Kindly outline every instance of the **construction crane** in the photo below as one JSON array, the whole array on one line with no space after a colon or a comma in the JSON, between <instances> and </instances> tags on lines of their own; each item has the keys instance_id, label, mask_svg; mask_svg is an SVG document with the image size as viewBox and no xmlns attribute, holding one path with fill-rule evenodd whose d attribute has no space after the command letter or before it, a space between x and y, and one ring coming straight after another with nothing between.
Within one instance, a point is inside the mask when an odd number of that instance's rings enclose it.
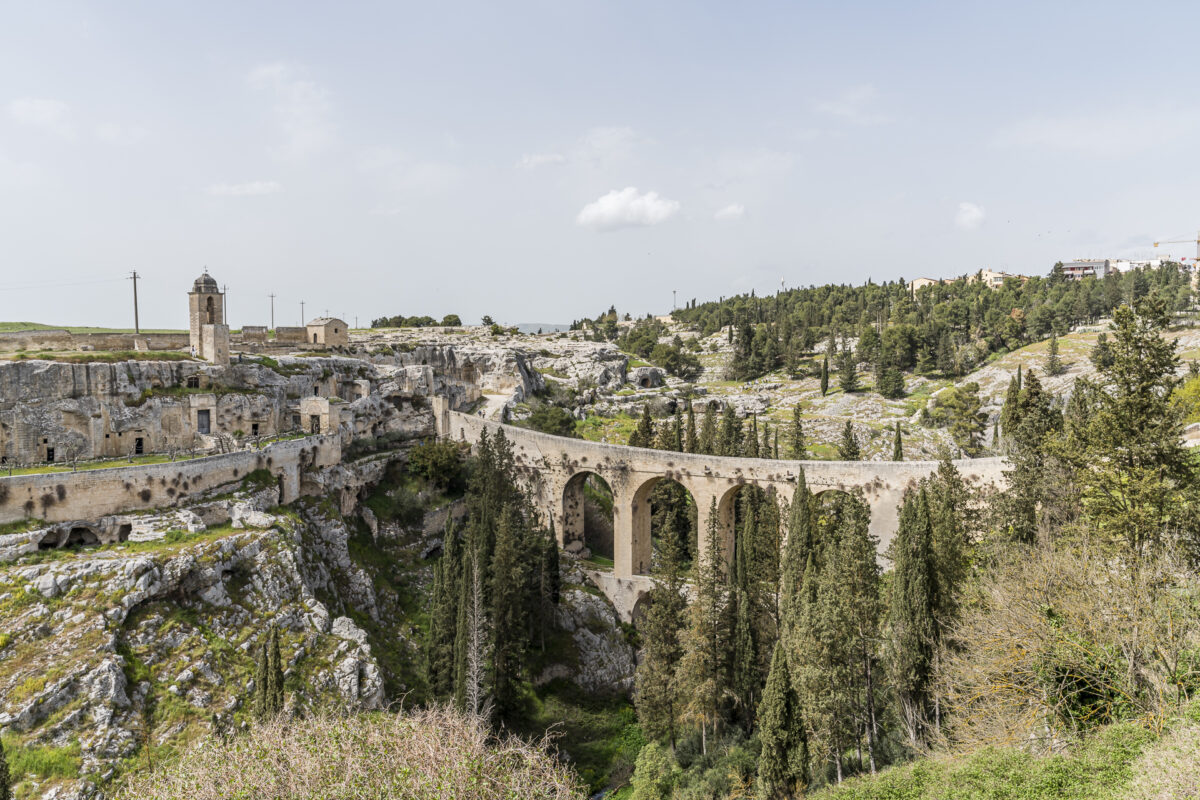
<instances>
[{"instance_id":1,"label":"construction crane","mask_svg":"<svg viewBox=\"0 0 1200 800\"><path fill-rule=\"evenodd\" d=\"M1193 243L1197 245L1197 251L1196 262L1200 264L1200 232L1198 232L1196 239L1183 239L1173 240L1155 241L1152 245L1156 248L1164 244L1187 243Z\"/></svg>"}]
</instances>

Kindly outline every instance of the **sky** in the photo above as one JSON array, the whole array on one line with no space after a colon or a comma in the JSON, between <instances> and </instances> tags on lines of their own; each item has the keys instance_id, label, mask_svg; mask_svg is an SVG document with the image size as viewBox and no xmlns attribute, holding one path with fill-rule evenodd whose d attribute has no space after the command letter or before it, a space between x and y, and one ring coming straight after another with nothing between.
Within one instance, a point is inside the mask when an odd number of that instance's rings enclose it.
<instances>
[{"instance_id":1,"label":"sky","mask_svg":"<svg viewBox=\"0 0 1200 800\"><path fill-rule=\"evenodd\" d=\"M1200 3L999 3L606 2L566 0L464 3L0 2L0 320L125 327L133 324L130 270L138 270L142 327L186 328L186 291L205 268L228 290L229 324L269 324L272 293L278 326L328 312L365 327L376 316L458 313L469 323L486 314L505 322L564 322L606 311L665 313L677 302L804 285L955 276L985 268L1044 275L1055 261L1081 257L1196 256L1194 243L1153 247L1154 240L1194 238L1200 226L1195 184L1200 172L1200 68L1186 32L1200 28Z\"/></svg>"}]
</instances>

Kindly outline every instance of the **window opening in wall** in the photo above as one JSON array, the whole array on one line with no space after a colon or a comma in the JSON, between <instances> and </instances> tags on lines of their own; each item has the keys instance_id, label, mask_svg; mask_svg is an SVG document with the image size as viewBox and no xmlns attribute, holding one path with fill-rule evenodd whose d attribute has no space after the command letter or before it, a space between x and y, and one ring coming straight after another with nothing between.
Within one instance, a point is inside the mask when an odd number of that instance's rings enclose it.
<instances>
[{"instance_id":1,"label":"window opening in wall","mask_svg":"<svg viewBox=\"0 0 1200 800\"><path fill-rule=\"evenodd\" d=\"M215 320L214 301L211 296L206 299L206 310L207 324L214 324Z\"/></svg>"},{"instance_id":2,"label":"window opening in wall","mask_svg":"<svg viewBox=\"0 0 1200 800\"><path fill-rule=\"evenodd\" d=\"M46 452L46 462L55 462L55 447L47 447Z\"/></svg>"},{"instance_id":3,"label":"window opening in wall","mask_svg":"<svg viewBox=\"0 0 1200 800\"><path fill-rule=\"evenodd\" d=\"M292 427L298 429L301 424L301 416L298 414L292 414Z\"/></svg>"},{"instance_id":4,"label":"window opening in wall","mask_svg":"<svg viewBox=\"0 0 1200 800\"><path fill-rule=\"evenodd\" d=\"M211 419L209 410L199 410L197 413L197 432L204 434L209 434L211 431Z\"/></svg>"},{"instance_id":5,"label":"window opening in wall","mask_svg":"<svg viewBox=\"0 0 1200 800\"><path fill-rule=\"evenodd\" d=\"M200 388L200 381L199 376L191 376L187 378L186 386L190 389L195 389Z\"/></svg>"},{"instance_id":6,"label":"window opening in wall","mask_svg":"<svg viewBox=\"0 0 1200 800\"><path fill-rule=\"evenodd\" d=\"M141 437L137 437L135 440L135 449L134 451L136 455L140 455L144 453L144 439Z\"/></svg>"},{"instance_id":7,"label":"window opening in wall","mask_svg":"<svg viewBox=\"0 0 1200 800\"><path fill-rule=\"evenodd\" d=\"M318 386L314 386L313 393L314 396L317 396L319 393L319 388Z\"/></svg>"},{"instance_id":8,"label":"window opening in wall","mask_svg":"<svg viewBox=\"0 0 1200 800\"><path fill-rule=\"evenodd\" d=\"M319 434L321 429L320 420L320 415L310 415L310 431L314 434Z\"/></svg>"},{"instance_id":9,"label":"window opening in wall","mask_svg":"<svg viewBox=\"0 0 1200 800\"><path fill-rule=\"evenodd\" d=\"M259 436L259 423L252 423L251 428L252 426L251 436Z\"/></svg>"},{"instance_id":10,"label":"window opening in wall","mask_svg":"<svg viewBox=\"0 0 1200 800\"><path fill-rule=\"evenodd\" d=\"M312 342L314 343L318 343L318 336L315 332L313 335Z\"/></svg>"}]
</instances>

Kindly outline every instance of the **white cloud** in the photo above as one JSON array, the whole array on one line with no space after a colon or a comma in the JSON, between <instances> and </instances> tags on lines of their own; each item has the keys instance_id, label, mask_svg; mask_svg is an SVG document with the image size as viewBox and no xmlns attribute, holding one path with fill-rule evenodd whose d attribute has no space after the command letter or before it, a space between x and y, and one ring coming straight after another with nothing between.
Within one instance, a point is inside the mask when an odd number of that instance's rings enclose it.
<instances>
[{"instance_id":1,"label":"white cloud","mask_svg":"<svg viewBox=\"0 0 1200 800\"><path fill-rule=\"evenodd\" d=\"M149 132L145 129L138 126L127 126L109 122L96 127L96 135L100 140L110 144L121 145L130 145L138 143L145 139Z\"/></svg>"},{"instance_id":2,"label":"white cloud","mask_svg":"<svg viewBox=\"0 0 1200 800\"><path fill-rule=\"evenodd\" d=\"M740 219L744 216L745 212L744 206L740 204L734 203L726 206L717 211L714 215L714 219L721 221L731 221Z\"/></svg>"},{"instance_id":3,"label":"white cloud","mask_svg":"<svg viewBox=\"0 0 1200 800\"><path fill-rule=\"evenodd\" d=\"M657 192L649 191L641 194L636 187L627 187L621 190L613 190L585 206L577 216L577 224L603 232L628 227L651 226L665 222L681 208L679 202L660 197Z\"/></svg>"},{"instance_id":4,"label":"white cloud","mask_svg":"<svg viewBox=\"0 0 1200 800\"><path fill-rule=\"evenodd\" d=\"M313 155L326 147L332 139L333 133L328 92L318 84L304 78L299 68L285 63L275 63L259 66L250 72L247 79L251 87L272 93L275 101L272 111L283 137L282 144L272 149L272 154L285 159L297 159Z\"/></svg>"},{"instance_id":5,"label":"white cloud","mask_svg":"<svg viewBox=\"0 0 1200 800\"><path fill-rule=\"evenodd\" d=\"M544 166L559 165L567 163L568 160L566 156L560 153L538 153L536 154L523 154L516 166L523 169L532 169Z\"/></svg>"},{"instance_id":6,"label":"white cloud","mask_svg":"<svg viewBox=\"0 0 1200 800\"><path fill-rule=\"evenodd\" d=\"M282 192L282 186L276 181L252 181L238 184L216 184L208 187L206 191L210 195L216 196L235 197L260 196Z\"/></svg>"},{"instance_id":7,"label":"white cloud","mask_svg":"<svg viewBox=\"0 0 1200 800\"><path fill-rule=\"evenodd\" d=\"M1200 113L1164 113L1141 109L1094 116L1089 115L1029 118L1002 129L992 138L995 146L1063 151L1091 157L1113 157L1148 151L1190 135L1200 129Z\"/></svg>"},{"instance_id":8,"label":"white cloud","mask_svg":"<svg viewBox=\"0 0 1200 800\"><path fill-rule=\"evenodd\" d=\"M70 108L61 101L44 98L20 98L9 102L8 109L10 117L20 124L47 132L60 138L69 139L74 138L74 127L71 121Z\"/></svg>"},{"instance_id":9,"label":"white cloud","mask_svg":"<svg viewBox=\"0 0 1200 800\"><path fill-rule=\"evenodd\" d=\"M981 207L973 203L967 202L960 202L955 217L955 225L962 230L975 230L981 225L985 218L985 210Z\"/></svg>"},{"instance_id":10,"label":"white cloud","mask_svg":"<svg viewBox=\"0 0 1200 800\"><path fill-rule=\"evenodd\" d=\"M815 110L819 113L862 125L877 125L889 121L888 117L872 109L876 104L878 90L868 83L849 88L839 96L816 104Z\"/></svg>"}]
</instances>

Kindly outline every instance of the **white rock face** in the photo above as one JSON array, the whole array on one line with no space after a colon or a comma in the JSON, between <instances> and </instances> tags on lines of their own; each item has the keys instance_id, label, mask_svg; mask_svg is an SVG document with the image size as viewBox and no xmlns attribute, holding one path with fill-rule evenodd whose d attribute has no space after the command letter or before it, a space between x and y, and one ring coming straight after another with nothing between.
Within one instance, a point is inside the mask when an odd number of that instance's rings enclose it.
<instances>
[{"instance_id":1,"label":"white rock face","mask_svg":"<svg viewBox=\"0 0 1200 800\"><path fill-rule=\"evenodd\" d=\"M587 692L625 693L632 690L636 663L634 650L624 637L614 610L604 598L579 589L567 589L562 592L559 605L555 608L555 622L561 629L570 632L579 652L579 667L570 674L570 679Z\"/></svg>"}]
</instances>

